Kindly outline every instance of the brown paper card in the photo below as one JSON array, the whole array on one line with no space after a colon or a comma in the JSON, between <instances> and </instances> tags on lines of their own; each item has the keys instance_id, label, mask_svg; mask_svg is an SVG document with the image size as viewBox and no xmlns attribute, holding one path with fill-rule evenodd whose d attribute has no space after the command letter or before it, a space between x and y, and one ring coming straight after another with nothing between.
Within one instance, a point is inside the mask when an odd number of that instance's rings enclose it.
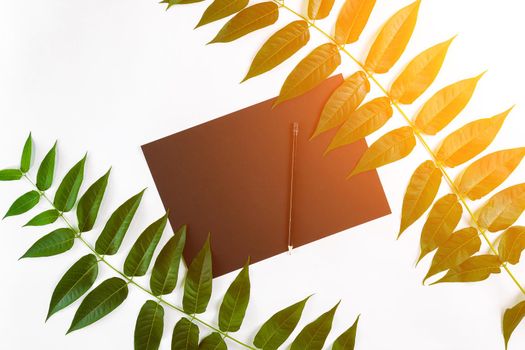
<instances>
[{"instance_id":1,"label":"brown paper card","mask_svg":"<svg viewBox=\"0 0 525 350\"><path fill-rule=\"evenodd\" d=\"M332 92L343 81L341 75L331 78L307 94L273 108L274 98L147 144L142 149L165 207L170 209L170 222L174 230L184 224L189 226L184 256L187 262L191 261L203 244L208 234L211 233L214 277L241 268L250 255L252 263L288 251L288 231L291 163L292 123L299 122L294 173L292 223L292 239L294 248L391 213L376 171L369 171L347 180L346 178L367 146L364 140L335 150L323 157L323 153L336 131L327 132L309 142L324 104Z\"/></svg>"}]
</instances>

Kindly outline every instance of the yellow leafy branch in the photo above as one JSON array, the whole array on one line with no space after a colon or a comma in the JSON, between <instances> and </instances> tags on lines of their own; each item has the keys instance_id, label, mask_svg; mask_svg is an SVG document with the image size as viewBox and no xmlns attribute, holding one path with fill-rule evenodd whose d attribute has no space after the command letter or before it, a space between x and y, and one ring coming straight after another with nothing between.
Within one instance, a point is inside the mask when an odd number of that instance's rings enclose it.
<instances>
[{"instance_id":1,"label":"yellow leafy branch","mask_svg":"<svg viewBox=\"0 0 525 350\"><path fill-rule=\"evenodd\" d=\"M334 37L318 26L311 20L285 4L284 1L272 0L276 4L308 23L309 26L315 29L338 47L338 49L354 62L359 68L365 72L368 77L382 92L386 97L390 99L391 103L394 107L401 115L412 129L417 138L426 150L433 161L443 175L451 190L459 199L463 206L467 211L471 219L473 225L484 239L488 245L493 254L497 256L498 253L495 247L491 242L484 229L480 226L475 216L473 211L469 206L464 197L460 192L451 177L447 172L442 164L437 158L434 152L426 141L421 133L411 120L407 114L395 100L391 98L389 93L383 85L376 79L372 73L368 71L362 63L346 49L344 45L340 45ZM525 289L509 268L505 262L502 266L521 292L525 295Z\"/></svg>"}]
</instances>

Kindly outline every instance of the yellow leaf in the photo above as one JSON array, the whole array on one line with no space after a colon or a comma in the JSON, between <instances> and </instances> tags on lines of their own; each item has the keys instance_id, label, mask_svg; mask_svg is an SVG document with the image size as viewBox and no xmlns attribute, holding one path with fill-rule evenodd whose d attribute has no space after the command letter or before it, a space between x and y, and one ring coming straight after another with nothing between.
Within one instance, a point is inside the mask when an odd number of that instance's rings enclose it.
<instances>
[{"instance_id":1,"label":"yellow leaf","mask_svg":"<svg viewBox=\"0 0 525 350\"><path fill-rule=\"evenodd\" d=\"M500 267L502 263L497 255L479 255L471 257L458 266L450 269L444 277L432 284L448 282L475 282L485 280L492 274L500 273Z\"/></svg>"},{"instance_id":2,"label":"yellow leaf","mask_svg":"<svg viewBox=\"0 0 525 350\"><path fill-rule=\"evenodd\" d=\"M341 63L341 59L338 47L330 42L317 47L295 67L293 71L287 77L281 89L280 94L275 103L275 105L303 94L316 86L327 78Z\"/></svg>"},{"instance_id":3,"label":"yellow leaf","mask_svg":"<svg viewBox=\"0 0 525 350\"><path fill-rule=\"evenodd\" d=\"M402 127L391 131L381 137L367 149L359 160L356 166L349 176L350 177L368 170L372 170L404 158L411 152L415 145L416 141L411 127Z\"/></svg>"},{"instance_id":4,"label":"yellow leaf","mask_svg":"<svg viewBox=\"0 0 525 350\"><path fill-rule=\"evenodd\" d=\"M172 6L177 5L183 5L201 2L205 0L163 0L159 2L162 4L167 4L167 6L166 10L170 9Z\"/></svg>"},{"instance_id":5,"label":"yellow leaf","mask_svg":"<svg viewBox=\"0 0 525 350\"><path fill-rule=\"evenodd\" d=\"M508 228L520 217L525 207L525 182L517 185L512 186L501 191L492 196L486 204L482 208L479 213L478 222L480 226L492 232L500 231Z\"/></svg>"},{"instance_id":6,"label":"yellow leaf","mask_svg":"<svg viewBox=\"0 0 525 350\"><path fill-rule=\"evenodd\" d=\"M365 104L357 110L347 116L347 120L337 132L327 150L327 152L339 147L352 143L369 135L383 126L388 120L392 116L393 112L389 99L385 97L379 97Z\"/></svg>"},{"instance_id":7,"label":"yellow leaf","mask_svg":"<svg viewBox=\"0 0 525 350\"><path fill-rule=\"evenodd\" d=\"M195 28L205 25L229 16L234 14L240 11L245 8L248 4L249 0L214 0L214 2L208 6L196 27Z\"/></svg>"},{"instance_id":8,"label":"yellow leaf","mask_svg":"<svg viewBox=\"0 0 525 350\"><path fill-rule=\"evenodd\" d=\"M502 261L507 262L511 264L516 264L520 261L521 254L525 248L525 226L512 226L505 231L502 235L498 248L499 255Z\"/></svg>"},{"instance_id":9,"label":"yellow leaf","mask_svg":"<svg viewBox=\"0 0 525 350\"><path fill-rule=\"evenodd\" d=\"M274 68L286 60L294 54L301 48L307 44L310 38L309 27L307 21L299 20L290 23L271 36L263 45L256 55L246 76L243 80L244 81L268 71Z\"/></svg>"},{"instance_id":10,"label":"yellow leaf","mask_svg":"<svg viewBox=\"0 0 525 350\"><path fill-rule=\"evenodd\" d=\"M491 118L480 119L467 124L452 133L446 137L436 153L438 160L448 167L454 167L463 163L473 158L487 148L493 141L500 129L505 119L512 109L506 111Z\"/></svg>"},{"instance_id":11,"label":"yellow leaf","mask_svg":"<svg viewBox=\"0 0 525 350\"><path fill-rule=\"evenodd\" d=\"M268 1L266 2L258 3L242 10L226 23L213 40L208 43L231 42L245 35L268 26L276 22L278 18L279 14L278 6L274 2Z\"/></svg>"},{"instance_id":12,"label":"yellow leaf","mask_svg":"<svg viewBox=\"0 0 525 350\"><path fill-rule=\"evenodd\" d=\"M359 37L363 30L375 5L376 0L346 0L340 12L336 23L335 34L335 39L337 43L341 45L348 44L358 41Z\"/></svg>"},{"instance_id":13,"label":"yellow leaf","mask_svg":"<svg viewBox=\"0 0 525 350\"><path fill-rule=\"evenodd\" d=\"M441 68L450 45L454 37L424 51L413 59L396 79L392 85L390 91L391 98L398 101L403 104L412 104L419 96L425 92L435 79Z\"/></svg>"},{"instance_id":14,"label":"yellow leaf","mask_svg":"<svg viewBox=\"0 0 525 350\"><path fill-rule=\"evenodd\" d=\"M420 1L418 0L395 13L385 24L372 45L365 62L365 67L367 71L378 73L386 73L397 61L405 49L412 35L417 19Z\"/></svg>"},{"instance_id":15,"label":"yellow leaf","mask_svg":"<svg viewBox=\"0 0 525 350\"><path fill-rule=\"evenodd\" d=\"M503 331L505 342L505 348L508 349L508 343L512 334L517 326L518 326L525 316L525 301L522 301L513 307L506 310L504 314L503 321Z\"/></svg>"},{"instance_id":16,"label":"yellow leaf","mask_svg":"<svg viewBox=\"0 0 525 350\"><path fill-rule=\"evenodd\" d=\"M361 103L370 90L370 85L365 73L361 71L358 71L346 79L331 95L324 107L319 121L315 131L311 138L313 138L322 133L330 129L338 126L345 122Z\"/></svg>"},{"instance_id":17,"label":"yellow leaf","mask_svg":"<svg viewBox=\"0 0 525 350\"><path fill-rule=\"evenodd\" d=\"M502 183L517 167L525 155L525 147L503 150L488 154L469 165L461 176L457 178L455 182L459 192L470 199L474 200L479 199L489 193Z\"/></svg>"},{"instance_id":18,"label":"yellow leaf","mask_svg":"<svg viewBox=\"0 0 525 350\"><path fill-rule=\"evenodd\" d=\"M447 194L435 202L429 214L422 230L420 243L421 249L421 253L418 262L425 256L443 244L450 236L458 224L461 218L463 209L461 205L458 201L457 196L453 194Z\"/></svg>"},{"instance_id":19,"label":"yellow leaf","mask_svg":"<svg viewBox=\"0 0 525 350\"><path fill-rule=\"evenodd\" d=\"M329 15L332 8L335 0L309 0L308 9L308 17L314 20L326 18Z\"/></svg>"},{"instance_id":20,"label":"yellow leaf","mask_svg":"<svg viewBox=\"0 0 525 350\"><path fill-rule=\"evenodd\" d=\"M430 135L434 135L450 123L464 108L468 103L471 98L477 84L483 74L476 77L460 81L445 87L433 95L423 106L417 115L414 124L424 133Z\"/></svg>"},{"instance_id":21,"label":"yellow leaf","mask_svg":"<svg viewBox=\"0 0 525 350\"><path fill-rule=\"evenodd\" d=\"M423 283L430 277L438 273L457 266L461 264L474 254L478 252L481 246L481 240L476 229L469 227L453 233L444 243L440 245L433 258L431 266L423 282Z\"/></svg>"},{"instance_id":22,"label":"yellow leaf","mask_svg":"<svg viewBox=\"0 0 525 350\"><path fill-rule=\"evenodd\" d=\"M421 164L414 172L411 178L403 200L402 215L398 237L411 225L426 212L434 200L440 186L442 177L441 171L437 168L433 162L428 160Z\"/></svg>"}]
</instances>

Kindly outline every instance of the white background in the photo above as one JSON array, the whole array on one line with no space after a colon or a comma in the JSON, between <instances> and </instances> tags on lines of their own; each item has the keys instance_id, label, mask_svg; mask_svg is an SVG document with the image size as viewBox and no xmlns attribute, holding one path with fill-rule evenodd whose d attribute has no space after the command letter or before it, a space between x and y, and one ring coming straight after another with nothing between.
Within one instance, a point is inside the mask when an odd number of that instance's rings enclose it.
<instances>
[{"instance_id":1,"label":"white background","mask_svg":"<svg viewBox=\"0 0 525 350\"><path fill-rule=\"evenodd\" d=\"M162 212L162 206L139 145L275 96L287 73L322 37L313 31L310 46L272 72L240 85L254 54L270 33L295 18L282 10L278 24L230 44L205 45L219 29L223 22L192 30L209 2L175 7L167 12L154 1L120 0L64 1L5 1L0 1L0 166L17 166L21 146L29 130L34 133L38 162L55 140L59 138L58 178L88 150L87 174L83 189L112 165L110 186L94 233L85 236L94 242L97 231L116 205L145 186L149 187L140 210L119 255L110 259L119 267L136 234ZM253 293L245 324L237 338L250 342L261 323L277 310L315 292L304 313L303 325L342 299L329 341L349 326L361 313L357 350L425 349L490 350L503 348L500 324L503 310L524 298L504 272L478 284L424 286L420 283L430 264L430 255L414 268L419 249L420 221L396 241L402 197L411 171L426 158L419 145L409 158L379 171L394 214L297 249L292 256L282 255L251 266ZM525 80L523 40L525 6L522 1L428 0L422 2L418 25L407 51L392 73L378 78L387 85L409 58L428 47L459 33L449 52L443 70L430 90L407 111L411 114L438 88L489 69L468 108L441 136L474 118L491 116L517 104L491 149L523 146L525 93L521 85ZM133 345L133 331L136 315L146 296L132 287L128 299L117 311L94 325L64 337L78 302L44 323L50 296L58 279L86 249L78 243L70 253L48 259L16 261L25 250L49 229L21 229L27 218L9 218L0 224L0 265L2 269L0 295L0 349L130 349ZM409 2L379 0L360 43L349 47L361 60L384 19ZM18 195L30 189L26 183L0 183L0 211L4 212ZM234 275L223 276L214 283L214 297L205 318L214 322L220 298ZM165 335L161 349L169 349L172 329L180 315L166 309ZM518 327L509 349L525 348L525 325ZM355 66L346 59L338 71L347 75L355 71ZM518 183L525 174L523 166L506 183ZM512 269L525 283L525 263ZM388 122L389 129L403 124L399 115ZM328 20L317 22L329 31L334 21ZM105 267L98 281L112 274ZM379 135L374 133L368 141L374 141Z\"/></svg>"}]
</instances>

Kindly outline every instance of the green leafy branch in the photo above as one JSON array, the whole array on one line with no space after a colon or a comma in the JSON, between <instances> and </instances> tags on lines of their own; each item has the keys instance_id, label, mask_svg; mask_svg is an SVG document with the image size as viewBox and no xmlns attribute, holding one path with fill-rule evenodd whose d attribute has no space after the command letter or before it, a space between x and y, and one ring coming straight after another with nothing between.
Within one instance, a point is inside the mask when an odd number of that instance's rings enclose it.
<instances>
[{"instance_id":1,"label":"green leafy branch","mask_svg":"<svg viewBox=\"0 0 525 350\"><path fill-rule=\"evenodd\" d=\"M86 155L71 168L60 183L52 201L47 193L53 184L57 149L56 142L40 164L35 183L28 175L31 165L33 143L31 133L25 143L22 153L20 168L0 170L0 181L27 180L34 189L17 198L7 211L5 217L20 215L30 211L43 199L49 203L52 208L34 216L23 226L46 226L54 223L60 218L66 227L56 229L36 241L21 258L33 258L54 256L70 250L77 239L91 252L78 260L64 275L58 283L51 298L47 319L57 312L67 307L87 293L76 312L67 333L81 329L98 321L119 307L127 299L129 285L134 286L146 293L151 299L145 302L138 315L134 333L134 349L158 349L164 332L164 306L183 314L173 329L171 350L219 350L228 348L227 340L247 349L278 349L292 334L301 319L308 297L274 314L258 331L251 345L230 335L241 328L250 299L249 260L243 267L226 292L218 311L218 326L212 325L197 316L206 311L212 292L212 262L210 236L189 266L184 283L182 306L178 306L166 300L163 295L171 294L178 285L179 269L186 238L186 227L182 226L164 246L157 257L150 275L150 289L134 281L134 277L146 276L168 220L168 212L148 226L139 236L128 253L122 271L112 264L104 257L117 254L140 204L144 190L129 198L112 213L93 246L82 236L94 228L110 176L111 168L90 186L77 201L83 180ZM338 304L304 327L291 344L293 350L320 350L325 345ZM332 349L354 350L358 320L333 343ZM97 278L100 262L117 274L94 287ZM64 215L76 208L77 226L75 226ZM212 333L201 339L198 324Z\"/></svg>"}]
</instances>

